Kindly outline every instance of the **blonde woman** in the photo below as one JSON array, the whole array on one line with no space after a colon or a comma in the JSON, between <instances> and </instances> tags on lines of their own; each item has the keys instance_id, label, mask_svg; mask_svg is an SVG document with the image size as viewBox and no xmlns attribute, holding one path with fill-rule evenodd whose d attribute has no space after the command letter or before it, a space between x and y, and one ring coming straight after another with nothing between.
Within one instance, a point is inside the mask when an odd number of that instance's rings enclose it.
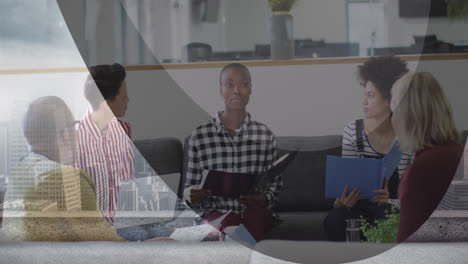
<instances>
[{"instance_id":1,"label":"blonde woman","mask_svg":"<svg viewBox=\"0 0 468 264\"><path fill-rule=\"evenodd\" d=\"M463 152L463 146L457 143L459 139L459 134L454 122L451 107L441 87L432 74L425 72L419 73L407 73L393 85L392 90L391 108L393 112L392 122L402 150L415 153L415 158L402 177L399 187L398 194L400 201L400 220L397 241L402 242L411 236L430 216L437 206L444 195L455 174Z\"/></svg>"}]
</instances>

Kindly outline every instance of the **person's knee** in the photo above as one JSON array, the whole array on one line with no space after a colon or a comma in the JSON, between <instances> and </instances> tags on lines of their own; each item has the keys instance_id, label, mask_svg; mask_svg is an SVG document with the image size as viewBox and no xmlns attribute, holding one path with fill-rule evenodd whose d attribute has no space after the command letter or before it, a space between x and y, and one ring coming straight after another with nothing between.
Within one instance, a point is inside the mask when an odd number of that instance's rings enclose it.
<instances>
[{"instance_id":1,"label":"person's knee","mask_svg":"<svg viewBox=\"0 0 468 264\"><path fill-rule=\"evenodd\" d=\"M344 241L345 239L345 222L347 214L346 210L348 210L344 208L333 208L328 214L324 220L323 224L329 240L336 241Z\"/></svg>"},{"instance_id":2,"label":"person's knee","mask_svg":"<svg viewBox=\"0 0 468 264\"><path fill-rule=\"evenodd\" d=\"M374 219L376 220L385 218L386 216L387 215L391 213L391 204L381 204L383 205L379 205L375 208L374 215Z\"/></svg>"},{"instance_id":3,"label":"person's knee","mask_svg":"<svg viewBox=\"0 0 468 264\"><path fill-rule=\"evenodd\" d=\"M266 209L267 208L256 206L249 206L244 210L243 214L244 218L246 216L261 216L265 215L270 212Z\"/></svg>"},{"instance_id":4,"label":"person's knee","mask_svg":"<svg viewBox=\"0 0 468 264\"><path fill-rule=\"evenodd\" d=\"M344 227L344 225L346 218L346 209L344 208L333 208L332 210L328 212L328 214L325 219L324 222L325 225L333 225L342 224Z\"/></svg>"}]
</instances>

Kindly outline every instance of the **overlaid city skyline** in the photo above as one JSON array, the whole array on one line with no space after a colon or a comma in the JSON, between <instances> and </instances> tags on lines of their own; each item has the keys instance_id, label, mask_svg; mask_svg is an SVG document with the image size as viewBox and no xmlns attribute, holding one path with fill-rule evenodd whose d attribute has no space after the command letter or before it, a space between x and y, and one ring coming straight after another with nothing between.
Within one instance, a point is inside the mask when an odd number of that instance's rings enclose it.
<instances>
[{"instance_id":1,"label":"overlaid city skyline","mask_svg":"<svg viewBox=\"0 0 468 264\"><path fill-rule=\"evenodd\" d=\"M136 150L135 161L135 173L137 179L121 182L118 203L116 207L118 211L168 211L186 208L175 192L161 179L149 165L140 153ZM28 147L23 135L21 124L21 111L13 111L15 117L8 122L0 123L0 191L5 194L8 184L8 175L10 175L18 162L25 158L28 154ZM18 198L14 201L9 201L8 204L3 204L3 194L1 197L0 204L5 208L22 210L25 205ZM33 208L39 209L49 208L47 204ZM25 101L23 105L27 105Z\"/></svg>"}]
</instances>

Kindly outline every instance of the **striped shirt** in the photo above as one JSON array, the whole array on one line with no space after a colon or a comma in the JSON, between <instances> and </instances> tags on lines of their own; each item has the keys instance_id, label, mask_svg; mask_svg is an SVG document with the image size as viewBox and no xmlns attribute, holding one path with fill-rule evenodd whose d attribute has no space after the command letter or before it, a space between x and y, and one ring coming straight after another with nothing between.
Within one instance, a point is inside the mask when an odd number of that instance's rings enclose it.
<instances>
[{"instance_id":1,"label":"striped shirt","mask_svg":"<svg viewBox=\"0 0 468 264\"><path fill-rule=\"evenodd\" d=\"M346 125L344 129L342 143L342 157L353 158L359 158L361 155L374 156L377 158L382 158L386 155L378 152L370 145L366 132L365 134L365 129L362 129L363 152L358 150L357 142L356 129L356 120ZM401 177L409 166L413 158L413 155L408 153L403 152L400 161L398 165L398 174L401 180ZM394 204L398 206L400 202L396 199L389 199L389 203Z\"/></svg>"},{"instance_id":2,"label":"striped shirt","mask_svg":"<svg viewBox=\"0 0 468 264\"><path fill-rule=\"evenodd\" d=\"M78 144L77 166L87 172L91 177L95 185L100 208L104 216L109 222L113 222L117 200L120 182L135 178L134 159L133 144L120 122L115 117L110 121L105 129L101 131L91 118L91 112L89 111L79 123L77 134ZM127 122L128 128L130 127Z\"/></svg>"},{"instance_id":3,"label":"striped shirt","mask_svg":"<svg viewBox=\"0 0 468 264\"><path fill-rule=\"evenodd\" d=\"M270 168L277 155L276 142L274 135L267 126L258 122L251 120L249 113L239 129L235 129L235 136L231 138L221 122L219 116L220 112L211 120L195 129L188 143L188 159L185 188L201 184L202 174L204 170L219 170L223 171L255 174L259 174L264 172ZM203 211L202 214L220 210L231 210L240 215L246 208L244 204L239 203L237 199L209 196L202 201L200 205ZM267 202L267 208L271 211L277 202L280 190L282 186L282 180L281 176L277 176L273 181L267 184L261 191L265 195Z\"/></svg>"},{"instance_id":4,"label":"striped shirt","mask_svg":"<svg viewBox=\"0 0 468 264\"><path fill-rule=\"evenodd\" d=\"M120 124L129 138L131 139L132 137L131 128L130 123L127 122L119 119L117 119Z\"/></svg>"}]
</instances>

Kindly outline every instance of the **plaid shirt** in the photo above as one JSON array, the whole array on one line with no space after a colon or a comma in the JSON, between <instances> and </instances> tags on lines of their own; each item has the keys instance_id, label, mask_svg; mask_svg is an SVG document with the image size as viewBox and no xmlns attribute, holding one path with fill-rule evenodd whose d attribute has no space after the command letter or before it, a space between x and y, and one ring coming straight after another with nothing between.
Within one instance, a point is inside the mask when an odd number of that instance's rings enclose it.
<instances>
[{"instance_id":1,"label":"plaid shirt","mask_svg":"<svg viewBox=\"0 0 468 264\"><path fill-rule=\"evenodd\" d=\"M198 127L193 132L188 144L188 159L185 188L201 184L202 174L203 170L219 170L229 172L259 174L263 173L270 168L277 157L276 142L274 135L267 126L258 122L251 120L249 113L239 128L235 130L235 136L231 138L219 119L219 115L223 112L219 112L212 120ZM202 201L200 205L204 213L220 210L231 210L238 214L242 214L246 207L235 199L211 196L209 196ZM266 208L271 211L277 202L280 190L282 186L282 179L279 175L271 182L265 185L261 191L265 195L267 202Z\"/></svg>"}]
</instances>

